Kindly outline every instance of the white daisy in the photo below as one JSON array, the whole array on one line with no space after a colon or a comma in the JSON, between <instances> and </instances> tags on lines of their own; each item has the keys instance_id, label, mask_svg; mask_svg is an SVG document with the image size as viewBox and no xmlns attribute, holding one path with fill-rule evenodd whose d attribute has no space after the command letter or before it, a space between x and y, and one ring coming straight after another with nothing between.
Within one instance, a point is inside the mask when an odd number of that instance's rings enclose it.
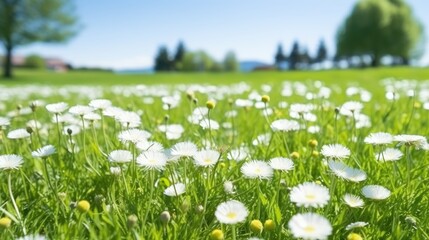
<instances>
[{"instance_id":1,"label":"white daisy","mask_svg":"<svg viewBox=\"0 0 429 240\"><path fill-rule=\"evenodd\" d=\"M324 156L331 159L341 159L348 158L350 155L350 150L346 147L340 144L329 144L331 145L326 145L322 146L321 153Z\"/></svg>"},{"instance_id":2,"label":"white daisy","mask_svg":"<svg viewBox=\"0 0 429 240\"><path fill-rule=\"evenodd\" d=\"M137 158L137 164L150 170L151 169L160 170L164 169L165 166L167 162L167 157L164 153L160 152L151 151L147 151L140 154Z\"/></svg>"},{"instance_id":3,"label":"white daisy","mask_svg":"<svg viewBox=\"0 0 429 240\"><path fill-rule=\"evenodd\" d=\"M178 158L183 157L192 157L197 151L197 147L194 143L190 142L178 142L180 143L176 143L171 149L171 150L170 154L174 157Z\"/></svg>"},{"instance_id":4,"label":"white daisy","mask_svg":"<svg viewBox=\"0 0 429 240\"><path fill-rule=\"evenodd\" d=\"M215 165L218 161L220 157L220 153L214 150L203 150L195 153L193 156L195 163L197 166L210 167Z\"/></svg>"},{"instance_id":5,"label":"white daisy","mask_svg":"<svg viewBox=\"0 0 429 240\"><path fill-rule=\"evenodd\" d=\"M124 163L131 162L133 158L132 154L130 151L126 150L113 150L108 156L108 158L110 162L120 163Z\"/></svg>"},{"instance_id":6,"label":"white daisy","mask_svg":"<svg viewBox=\"0 0 429 240\"><path fill-rule=\"evenodd\" d=\"M329 189L324 186L317 184L313 182L306 182L293 187L290 193L290 200L295 203L299 207L303 206L306 207L312 207L316 208L323 207L328 204L329 199L330 201Z\"/></svg>"},{"instance_id":7,"label":"white daisy","mask_svg":"<svg viewBox=\"0 0 429 240\"><path fill-rule=\"evenodd\" d=\"M391 134L383 132L379 132L375 133L372 133L364 139L364 142L368 144L377 145L382 145L389 144L393 142L393 137Z\"/></svg>"},{"instance_id":8,"label":"white daisy","mask_svg":"<svg viewBox=\"0 0 429 240\"><path fill-rule=\"evenodd\" d=\"M33 235L28 235L15 239L16 240L47 240L47 238L46 237L42 235L35 234Z\"/></svg>"},{"instance_id":9,"label":"white daisy","mask_svg":"<svg viewBox=\"0 0 429 240\"><path fill-rule=\"evenodd\" d=\"M86 120L92 121L96 121L101 120L101 116L97 113L91 112L89 113L85 113L87 114L83 115L83 118Z\"/></svg>"},{"instance_id":10,"label":"white daisy","mask_svg":"<svg viewBox=\"0 0 429 240\"><path fill-rule=\"evenodd\" d=\"M86 114L91 113L94 109L91 107L83 105L74 105L76 106L72 106L69 110L69 113L74 114L72 115L82 116Z\"/></svg>"},{"instance_id":11,"label":"white daisy","mask_svg":"<svg viewBox=\"0 0 429 240\"><path fill-rule=\"evenodd\" d=\"M13 130L9 132L8 131L7 138L12 139L20 139L27 138L31 136L26 129L15 129L17 130Z\"/></svg>"},{"instance_id":12,"label":"white daisy","mask_svg":"<svg viewBox=\"0 0 429 240\"><path fill-rule=\"evenodd\" d=\"M211 119L207 120L209 119L204 119L200 121L200 126L204 129L208 129L210 128L212 130L218 130L219 128L219 123L216 121Z\"/></svg>"},{"instance_id":13,"label":"white daisy","mask_svg":"<svg viewBox=\"0 0 429 240\"><path fill-rule=\"evenodd\" d=\"M217 219L220 223L227 224L234 224L238 223L243 222L245 221L247 216L248 216L248 211L245 205L242 203L238 201L234 200L229 200L231 201L224 202L218 205L215 212L215 215Z\"/></svg>"},{"instance_id":14,"label":"white daisy","mask_svg":"<svg viewBox=\"0 0 429 240\"><path fill-rule=\"evenodd\" d=\"M369 224L366 222L359 221L357 222L351 223L347 225L345 229L348 231L352 229L357 228L365 227L365 226Z\"/></svg>"},{"instance_id":15,"label":"white daisy","mask_svg":"<svg viewBox=\"0 0 429 240\"><path fill-rule=\"evenodd\" d=\"M9 126L10 124L10 119L6 117L0 117L0 128L3 127Z\"/></svg>"},{"instance_id":16,"label":"white daisy","mask_svg":"<svg viewBox=\"0 0 429 240\"><path fill-rule=\"evenodd\" d=\"M185 194L185 184L181 183L177 183L170 186L164 190L164 194L171 197L182 195L184 192Z\"/></svg>"},{"instance_id":17,"label":"white daisy","mask_svg":"<svg viewBox=\"0 0 429 240\"><path fill-rule=\"evenodd\" d=\"M154 141L150 141L144 140L136 143L136 147L141 151L153 151L160 152L164 151L164 148L161 143Z\"/></svg>"},{"instance_id":18,"label":"white daisy","mask_svg":"<svg viewBox=\"0 0 429 240\"><path fill-rule=\"evenodd\" d=\"M90 101L89 106L90 106L96 109L106 109L110 107L111 107L112 104L110 100L104 99L94 99Z\"/></svg>"},{"instance_id":19,"label":"white daisy","mask_svg":"<svg viewBox=\"0 0 429 240\"><path fill-rule=\"evenodd\" d=\"M241 148L233 149L227 154L227 158L230 160L240 161L244 160L249 157L249 149L245 147L239 147Z\"/></svg>"},{"instance_id":20,"label":"white daisy","mask_svg":"<svg viewBox=\"0 0 429 240\"><path fill-rule=\"evenodd\" d=\"M141 123L141 119L139 115L137 113L130 111L124 111L120 112L119 114L119 112L114 116L117 121L124 127L130 128L134 128L139 127Z\"/></svg>"},{"instance_id":21,"label":"white daisy","mask_svg":"<svg viewBox=\"0 0 429 240\"><path fill-rule=\"evenodd\" d=\"M58 102L60 103L55 103L46 105L45 107L49 112L57 114L64 112L68 107L68 104L64 102Z\"/></svg>"},{"instance_id":22,"label":"white daisy","mask_svg":"<svg viewBox=\"0 0 429 240\"><path fill-rule=\"evenodd\" d=\"M382 186L378 185L368 185L364 187L363 187L361 191L362 191L362 194L367 198L378 200L382 200L387 198L389 197L391 193L389 190Z\"/></svg>"},{"instance_id":23,"label":"white daisy","mask_svg":"<svg viewBox=\"0 0 429 240\"><path fill-rule=\"evenodd\" d=\"M81 127L77 125L69 125L64 127L63 132L66 136L67 135L71 134L73 136L79 134L81 130Z\"/></svg>"},{"instance_id":24,"label":"white daisy","mask_svg":"<svg viewBox=\"0 0 429 240\"><path fill-rule=\"evenodd\" d=\"M352 168L341 162L334 161L332 160L328 160L328 165L331 170L336 175L347 180L355 182L358 182L366 180L367 176L365 172L363 171L358 169Z\"/></svg>"},{"instance_id":25,"label":"white daisy","mask_svg":"<svg viewBox=\"0 0 429 240\"><path fill-rule=\"evenodd\" d=\"M10 155L0 155L0 169L5 169L3 170L12 169L18 169L23 163L23 159L21 156L13 154L8 154Z\"/></svg>"},{"instance_id":26,"label":"white daisy","mask_svg":"<svg viewBox=\"0 0 429 240\"><path fill-rule=\"evenodd\" d=\"M224 191L228 194L233 194L235 193L234 188L235 188L233 182L231 181L225 181L223 185L224 189Z\"/></svg>"},{"instance_id":27,"label":"white daisy","mask_svg":"<svg viewBox=\"0 0 429 240\"><path fill-rule=\"evenodd\" d=\"M298 214L294 215L288 223L288 226L292 233L295 238L301 238L310 240L317 239L327 239L329 235L331 235L332 231L332 227L330 222L324 217L318 214L314 213L304 213L302 214Z\"/></svg>"},{"instance_id":28,"label":"white daisy","mask_svg":"<svg viewBox=\"0 0 429 240\"><path fill-rule=\"evenodd\" d=\"M55 147L52 145L47 145L43 147L38 149L37 150L32 152L32 156L38 158L43 158L51 155L55 153L56 151Z\"/></svg>"},{"instance_id":29,"label":"white daisy","mask_svg":"<svg viewBox=\"0 0 429 240\"><path fill-rule=\"evenodd\" d=\"M394 141L397 141L401 145L415 146L415 147L419 148L427 144L427 142L426 138L420 135L398 135L394 136Z\"/></svg>"},{"instance_id":30,"label":"white daisy","mask_svg":"<svg viewBox=\"0 0 429 240\"><path fill-rule=\"evenodd\" d=\"M178 124L170 124L168 125L161 125L157 128L162 132L165 132L166 134L167 139L172 140L179 139L184 131L184 129L182 125Z\"/></svg>"},{"instance_id":31,"label":"white daisy","mask_svg":"<svg viewBox=\"0 0 429 240\"><path fill-rule=\"evenodd\" d=\"M294 165L293 161L287 158L279 157L271 159L269 163L271 167L275 170L285 171L289 171L293 169L294 167Z\"/></svg>"},{"instance_id":32,"label":"white daisy","mask_svg":"<svg viewBox=\"0 0 429 240\"><path fill-rule=\"evenodd\" d=\"M280 119L278 120L276 120L271 123L271 129L276 132L276 131L287 132L292 131L296 131L300 129L300 126L298 122L294 120Z\"/></svg>"},{"instance_id":33,"label":"white daisy","mask_svg":"<svg viewBox=\"0 0 429 240\"><path fill-rule=\"evenodd\" d=\"M353 116L353 114L358 113L360 112L363 107L363 105L361 102L353 101L348 101L341 106L340 110L340 114L346 116Z\"/></svg>"},{"instance_id":34,"label":"white daisy","mask_svg":"<svg viewBox=\"0 0 429 240\"><path fill-rule=\"evenodd\" d=\"M271 135L270 133L267 133L259 135L258 134L257 138L252 141L252 144L255 146L261 145L265 145L265 146L269 145L270 139L271 139Z\"/></svg>"},{"instance_id":35,"label":"white daisy","mask_svg":"<svg viewBox=\"0 0 429 240\"><path fill-rule=\"evenodd\" d=\"M343 199L348 206L355 208L359 208L364 206L364 201L358 196L351 194L345 194L343 198Z\"/></svg>"},{"instance_id":36,"label":"white daisy","mask_svg":"<svg viewBox=\"0 0 429 240\"><path fill-rule=\"evenodd\" d=\"M243 164L241 168L241 172L243 173L246 178L255 179L257 178L262 179L268 179L272 178L273 174L273 168L265 162L258 160L253 160Z\"/></svg>"},{"instance_id":37,"label":"white daisy","mask_svg":"<svg viewBox=\"0 0 429 240\"><path fill-rule=\"evenodd\" d=\"M383 151L384 152L376 153L375 156L376 160L381 161L396 161L402 158L403 154L399 149L389 148L388 148Z\"/></svg>"},{"instance_id":38,"label":"white daisy","mask_svg":"<svg viewBox=\"0 0 429 240\"><path fill-rule=\"evenodd\" d=\"M138 129L129 129L123 131L118 134L118 138L122 143L131 142L135 144L136 143L142 141L147 141L147 139L151 137L151 134L148 132L144 130Z\"/></svg>"}]
</instances>

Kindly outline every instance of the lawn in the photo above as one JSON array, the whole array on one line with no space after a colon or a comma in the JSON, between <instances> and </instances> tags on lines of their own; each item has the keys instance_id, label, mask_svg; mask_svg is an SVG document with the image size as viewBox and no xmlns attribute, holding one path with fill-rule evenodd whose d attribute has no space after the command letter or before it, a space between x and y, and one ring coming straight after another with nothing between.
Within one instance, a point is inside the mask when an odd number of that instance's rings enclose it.
<instances>
[{"instance_id":1,"label":"lawn","mask_svg":"<svg viewBox=\"0 0 429 240\"><path fill-rule=\"evenodd\" d=\"M15 79L0 81L0 213L0 239L83 239L336 239L405 239L429 239L428 197L429 187L429 83L429 69L409 68L385 68L381 69L319 71L315 72L260 72L250 73L122 75L98 72L53 73L17 70Z\"/></svg>"}]
</instances>

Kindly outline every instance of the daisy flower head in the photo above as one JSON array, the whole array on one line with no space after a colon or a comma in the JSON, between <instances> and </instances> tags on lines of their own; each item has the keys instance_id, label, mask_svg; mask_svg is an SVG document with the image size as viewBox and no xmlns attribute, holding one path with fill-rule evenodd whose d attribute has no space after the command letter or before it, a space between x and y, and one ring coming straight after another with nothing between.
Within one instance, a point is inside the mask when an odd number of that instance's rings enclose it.
<instances>
[{"instance_id":1,"label":"daisy flower head","mask_svg":"<svg viewBox=\"0 0 429 240\"><path fill-rule=\"evenodd\" d=\"M0 155L0 169L6 170L11 169L18 169L23 163L23 159L21 156L13 154L8 154L10 155Z\"/></svg>"},{"instance_id":2,"label":"daisy flower head","mask_svg":"<svg viewBox=\"0 0 429 240\"><path fill-rule=\"evenodd\" d=\"M318 214L314 213L304 213L302 214L297 214L292 217L288 223L288 226L292 233L295 238L300 238L312 240L319 239L327 239L329 235L331 235L332 231L332 227L330 222L324 217Z\"/></svg>"},{"instance_id":3,"label":"daisy flower head","mask_svg":"<svg viewBox=\"0 0 429 240\"><path fill-rule=\"evenodd\" d=\"M112 104L110 100L104 99L94 99L90 101L89 106L94 108L95 109L106 109L110 107L111 107Z\"/></svg>"},{"instance_id":4,"label":"daisy flower head","mask_svg":"<svg viewBox=\"0 0 429 240\"><path fill-rule=\"evenodd\" d=\"M158 142L154 141L150 141L144 140L145 141L140 141L136 143L136 147L141 151L148 151L163 152L164 150L164 148L162 144Z\"/></svg>"},{"instance_id":5,"label":"daisy flower head","mask_svg":"<svg viewBox=\"0 0 429 240\"><path fill-rule=\"evenodd\" d=\"M255 179L268 179L272 178L273 174L273 169L270 165L265 162L258 160L253 160L243 164L241 168L241 172L243 173L246 178Z\"/></svg>"},{"instance_id":6,"label":"daisy flower head","mask_svg":"<svg viewBox=\"0 0 429 240\"><path fill-rule=\"evenodd\" d=\"M388 148L383 151L384 152L376 153L375 156L376 160L381 161L396 161L402 158L403 157L403 153L398 149L390 148Z\"/></svg>"},{"instance_id":7,"label":"daisy flower head","mask_svg":"<svg viewBox=\"0 0 429 240\"><path fill-rule=\"evenodd\" d=\"M364 139L364 142L368 144L377 145L385 145L389 144L393 142L393 137L391 134L383 132L379 132L375 133L372 133Z\"/></svg>"},{"instance_id":8,"label":"daisy flower head","mask_svg":"<svg viewBox=\"0 0 429 240\"><path fill-rule=\"evenodd\" d=\"M76 106L72 106L69 110L69 114L70 113L74 115L82 116L86 114L91 113L93 110L93 108L88 106L82 105L74 105Z\"/></svg>"},{"instance_id":9,"label":"daisy flower head","mask_svg":"<svg viewBox=\"0 0 429 240\"><path fill-rule=\"evenodd\" d=\"M123 143L131 142L135 144L136 143L141 141L145 141L152 136L151 135L149 132L139 129L129 129L123 131L118 134L118 139Z\"/></svg>"},{"instance_id":10,"label":"daisy flower head","mask_svg":"<svg viewBox=\"0 0 429 240\"><path fill-rule=\"evenodd\" d=\"M32 156L38 158L43 158L51 155L55 153L56 151L55 147L52 145L47 145L45 146L40 148L35 151L32 152Z\"/></svg>"},{"instance_id":11,"label":"daisy flower head","mask_svg":"<svg viewBox=\"0 0 429 240\"><path fill-rule=\"evenodd\" d=\"M90 112L85 114L84 113L83 117L85 120L92 121L96 121L101 120L101 117L98 113Z\"/></svg>"},{"instance_id":12,"label":"daisy flower head","mask_svg":"<svg viewBox=\"0 0 429 240\"><path fill-rule=\"evenodd\" d=\"M362 188L362 194L367 198L377 200L383 200L389 197L391 193L388 189L382 186L378 185L367 185Z\"/></svg>"},{"instance_id":13,"label":"daisy flower head","mask_svg":"<svg viewBox=\"0 0 429 240\"><path fill-rule=\"evenodd\" d=\"M238 201L234 200L229 200L231 201L224 202L218 205L215 212L215 215L217 219L220 223L227 224L236 224L242 222L244 222L246 218L248 215L248 211L245 205L242 203Z\"/></svg>"},{"instance_id":14,"label":"daisy flower head","mask_svg":"<svg viewBox=\"0 0 429 240\"><path fill-rule=\"evenodd\" d=\"M220 157L220 153L214 150L204 150L196 152L193 156L194 160L194 161L197 166L210 167L215 165L218 161Z\"/></svg>"},{"instance_id":15,"label":"daisy flower head","mask_svg":"<svg viewBox=\"0 0 429 240\"><path fill-rule=\"evenodd\" d=\"M46 240L49 238L44 237L46 236L35 234L31 235L27 235L16 239L17 240Z\"/></svg>"},{"instance_id":16,"label":"daisy flower head","mask_svg":"<svg viewBox=\"0 0 429 240\"><path fill-rule=\"evenodd\" d=\"M295 203L299 207L303 206L306 207L311 207L318 208L323 207L328 204L329 199L330 201L329 189L324 186L317 184L313 182L306 182L293 187L290 193L290 200Z\"/></svg>"},{"instance_id":17,"label":"daisy flower head","mask_svg":"<svg viewBox=\"0 0 429 240\"><path fill-rule=\"evenodd\" d=\"M171 197L177 196L181 195L185 193L185 184L181 183L177 183L170 186L164 190L164 194Z\"/></svg>"},{"instance_id":18,"label":"daisy flower head","mask_svg":"<svg viewBox=\"0 0 429 240\"><path fill-rule=\"evenodd\" d=\"M5 127L10 125L10 119L6 117L0 117L0 128Z\"/></svg>"},{"instance_id":19,"label":"daisy flower head","mask_svg":"<svg viewBox=\"0 0 429 240\"><path fill-rule=\"evenodd\" d=\"M155 170L160 170L164 169L164 168L167 163L167 157L164 153L160 152L152 151L148 151L142 153L138 156L136 161L138 165L150 170L154 169Z\"/></svg>"},{"instance_id":20,"label":"daisy flower head","mask_svg":"<svg viewBox=\"0 0 429 240\"><path fill-rule=\"evenodd\" d=\"M190 142L178 142L180 143L176 143L171 149L170 154L174 157L178 158L183 157L191 157L198 151L197 147L194 143Z\"/></svg>"},{"instance_id":21,"label":"daisy flower head","mask_svg":"<svg viewBox=\"0 0 429 240\"><path fill-rule=\"evenodd\" d=\"M227 154L227 158L230 160L234 160L238 162L244 160L249 157L249 149L246 147L239 147L241 148L233 149Z\"/></svg>"},{"instance_id":22,"label":"daisy flower head","mask_svg":"<svg viewBox=\"0 0 429 240\"><path fill-rule=\"evenodd\" d=\"M298 131L300 128L300 126L298 122L294 120L280 119L272 122L270 126L272 130L276 132L278 131L283 132Z\"/></svg>"},{"instance_id":23,"label":"daisy flower head","mask_svg":"<svg viewBox=\"0 0 429 240\"><path fill-rule=\"evenodd\" d=\"M30 137L32 135L25 129L15 129L17 130L13 130L9 132L8 131L7 138L12 139L21 139Z\"/></svg>"},{"instance_id":24,"label":"daisy flower head","mask_svg":"<svg viewBox=\"0 0 429 240\"><path fill-rule=\"evenodd\" d=\"M47 104L45 107L49 112L57 114L64 112L68 108L68 104L64 102L57 102L59 103Z\"/></svg>"},{"instance_id":25,"label":"daisy flower head","mask_svg":"<svg viewBox=\"0 0 429 240\"><path fill-rule=\"evenodd\" d=\"M349 157L350 155L350 150L346 147L340 144L328 144L330 145L326 145L322 146L321 153L321 154L329 159L344 159Z\"/></svg>"},{"instance_id":26,"label":"daisy flower head","mask_svg":"<svg viewBox=\"0 0 429 240\"><path fill-rule=\"evenodd\" d=\"M340 114L346 116L352 116L356 113L359 113L363 107L363 105L361 102L353 101L348 101L341 106L340 110Z\"/></svg>"},{"instance_id":27,"label":"daisy flower head","mask_svg":"<svg viewBox=\"0 0 429 240\"><path fill-rule=\"evenodd\" d=\"M165 132L166 134L167 139L172 140L179 139L184 131L184 129L182 125L178 124L170 124L168 125L161 125L157 128L162 132Z\"/></svg>"},{"instance_id":28,"label":"daisy flower head","mask_svg":"<svg viewBox=\"0 0 429 240\"><path fill-rule=\"evenodd\" d=\"M347 225L345 229L348 231L356 228L359 228L367 226L368 224L367 222L357 221L359 222L354 222Z\"/></svg>"},{"instance_id":29,"label":"daisy flower head","mask_svg":"<svg viewBox=\"0 0 429 240\"><path fill-rule=\"evenodd\" d=\"M427 144L427 141L425 137L420 135L409 135L405 134L403 135L395 135L394 137L394 141L399 142L399 145L414 146L419 149L420 148L426 144Z\"/></svg>"},{"instance_id":30,"label":"daisy flower head","mask_svg":"<svg viewBox=\"0 0 429 240\"><path fill-rule=\"evenodd\" d=\"M278 157L271 159L269 163L271 167L275 170L285 171L289 171L293 169L294 168L294 164L293 161L288 158Z\"/></svg>"},{"instance_id":31,"label":"daisy flower head","mask_svg":"<svg viewBox=\"0 0 429 240\"><path fill-rule=\"evenodd\" d=\"M114 116L116 121L118 121L123 127L130 128L136 128L140 126L141 124L141 119L139 115L135 112L129 111L123 111L119 112Z\"/></svg>"},{"instance_id":32,"label":"daisy flower head","mask_svg":"<svg viewBox=\"0 0 429 240\"><path fill-rule=\"evenodd\" d=\"M127 163L132 161L133 157L131 152L127 150L113 150L108 156L108 158L110 162L119 163Z\"/></svg>"},{"instance_id":33,"label":"daisy flower head","mask_svg":"<svg viewBox=\"0 0 429 240\"><path fill-rule=\"evenodd\" d=\"M358 196L351 194L345 194L343 198L344 202L349 206L355 208L359 208L364 206L364 201Z\"/></svg>"},{"instance_id":34,"label":"daisy flower head","mask_svg":"<svg viewBox=\"0 0 429 240\"><path fill-rule=\"evenodd\" d=\"M210 119L204 119L200 121L200 126L204 129L218 130L219 128L220 127L218 122L214 120Z\"/></svg>"},{"instance_id":35,"label":"daisy flower head","mask_svg":"<svg viewBox=\"0 0 429 240\"><path fill-rule=\"evenodd\" d=\"M233 194L235 193L234 188L235 188L233 182L231 181L225 181L223 185L225 193L229 194Z\"/></svg>"}]
</instances>

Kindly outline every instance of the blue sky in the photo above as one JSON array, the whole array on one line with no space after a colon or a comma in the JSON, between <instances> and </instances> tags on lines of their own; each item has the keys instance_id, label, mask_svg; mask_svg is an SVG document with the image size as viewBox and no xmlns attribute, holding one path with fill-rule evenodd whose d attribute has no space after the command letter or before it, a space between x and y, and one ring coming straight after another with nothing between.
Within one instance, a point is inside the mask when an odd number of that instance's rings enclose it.
<instances>
[{"instance_id":1,"label":"blue sky","mask_svg":"<svg viewBox=\"0 0 429 240\"><path fill-rule=\"evenodd\" d=\"M228 50L233 50L240 60L258 60L271 63L278 44L282 43L285 52L289 53L293 41L297 40L308 48L311 54L315 52L320 40L324 39L327 45L329 54L333 56L335 49L335 34L338 27L350 11L356 1L348 0L265 0L184 0L180 1L162 0L151 1L147 0L76 0L75 5L82 27L80 33L66 44L35 44L17 49L17 54L22 55L34 53L52 57L59 57L77 66L111 67L116 69L149 67L153 65L153 59L160 45L165 45L173 52L179 40L183 40L188 50L204 49L217 60L222 59ZM409 0L415 14L427 29L425 34L429 37L429 14L425 14L429 8L429 0ZM421 62L429 65L429 40L426 47L427 52Z\"/></svg>"}]
</instances>

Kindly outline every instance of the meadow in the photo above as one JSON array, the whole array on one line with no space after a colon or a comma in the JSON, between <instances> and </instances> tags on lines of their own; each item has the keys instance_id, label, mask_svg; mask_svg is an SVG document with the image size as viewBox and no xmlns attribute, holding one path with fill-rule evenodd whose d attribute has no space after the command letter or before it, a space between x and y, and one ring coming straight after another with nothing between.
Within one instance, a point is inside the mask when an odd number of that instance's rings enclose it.
<instances>
[{"instance_id":1,"label":"meadow","mask_svg":"<svg viewBox=\"0 0 429 240\"><path fill-rule=\"evenodd\" d=\"M111 73L91 72L52 73L18 70L16 80L0 81L0 239L313 239L429 239L429 156L429 68L387 68L359 70L335 70L312 72L277 72L197 74L116 75Z\"/></svg>"}]
</instances>

